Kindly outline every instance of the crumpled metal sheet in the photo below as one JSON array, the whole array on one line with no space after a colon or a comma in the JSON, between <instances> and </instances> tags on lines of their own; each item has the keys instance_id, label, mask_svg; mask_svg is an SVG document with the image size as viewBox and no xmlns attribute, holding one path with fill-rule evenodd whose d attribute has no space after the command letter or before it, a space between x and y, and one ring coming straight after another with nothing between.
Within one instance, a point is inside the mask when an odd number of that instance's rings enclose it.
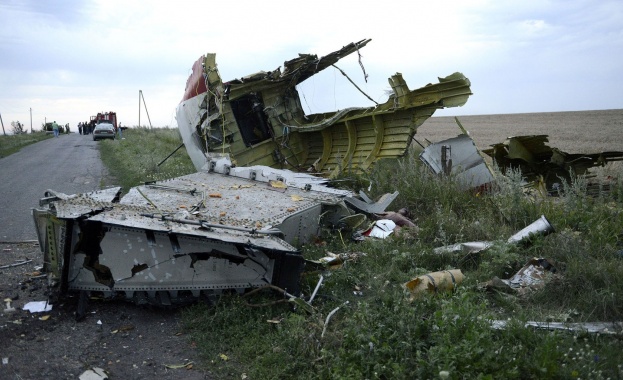
<instances>
[{"instance_id":1,"label":"crumpled metal sheet","mask_svg":"<svg viewBox=\"0 0 623 380\"><path fill-rule=\"evenodd\" d=\"M493 175L481 156L472 139L466 134L462 134L456 137L431 144L425 148L420 155L420 159L436 174L441 174L452 175L461 186L466 189L474 189L492 183L494 179Z\"/></svg>"}]
</instances>

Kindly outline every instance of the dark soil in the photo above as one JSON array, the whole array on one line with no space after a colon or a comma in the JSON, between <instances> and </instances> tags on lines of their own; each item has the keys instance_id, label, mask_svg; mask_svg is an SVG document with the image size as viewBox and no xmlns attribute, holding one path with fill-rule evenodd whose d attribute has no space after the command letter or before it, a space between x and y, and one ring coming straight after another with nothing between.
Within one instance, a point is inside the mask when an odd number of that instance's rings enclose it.
<instances>
[{"instance_id":1,"label":"dark soil","mask_svg":"<svg viewBox=\"0 0 623 380\"><path fill-rule=\"evenodd\" d=\"M78 323L74 318L79 295L70 294L55 302L50 312L34 313L21 309L29 302L55 299L55 293L48 288L47 279L37 272L37 267L43 265L38 243L0 244L0 267L31 259L30 263L0 270L0 301L9 298L13 300L10 305L17 310L6 312L7 305L2 302L0 316L0 379L76 379L87 370L96 367L105 370L110 379L211 379L206 368L202 368L195 345L185 333L181 324L181 310L167 310L140 306L120 300L90 300L86 317ZM183 368L169 368L165 365L180 366L191 362Z\"/></svg>"}]
</instances>

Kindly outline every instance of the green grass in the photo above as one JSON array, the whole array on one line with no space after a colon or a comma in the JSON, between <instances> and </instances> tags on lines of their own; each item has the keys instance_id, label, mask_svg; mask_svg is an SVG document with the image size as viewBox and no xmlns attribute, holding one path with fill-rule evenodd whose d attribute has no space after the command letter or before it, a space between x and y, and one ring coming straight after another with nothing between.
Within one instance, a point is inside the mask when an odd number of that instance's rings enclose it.
<instances>
[{"instance_id":1,"label":"green grass","mask_svg":"<svg viewBox=\"0 0 623 380\"><path fill-rule=\"evenodd\" d=\"M49 138L53 137L53 135L48 135L42 132L37 132L33 133L14 135L0 135L0 159L8 156L19 151L23 147L30 145Z\"/></svg>"},{"instance_id":2,"label":"green grass","mask_svg":"<svg viewBox=\"0 0 623 380\"><path fill-rule=\"evenodd\" d=\"M593 334L535 330L523 327L524 321L623 321L623 184L620 179L611 191L592 198L584 195L586 185L581 179L564 187L559 197L545 198L524 192L519 172L500 178L495 190L476 194L459 190L451 179L438 178L424 169L412 155L396 161L381 162L368 175L342 182L371 189L372 195L401 191L391 209L408 207L420 231L387 239L354 243L336 233L324 235L321 243L301 247L306 258L317 259L329 252L362 252L366 255L324 275L324 282L313 304L315 309L312 315L283 303L264 307L250 307L244 297L226 294L214 305L197 304L184 311L185 329L203 357L201 365L217 378L248 379L412 379L417 378L494 379L622 378L622 338ZM147 179L181 175L193 171L184 151L166 167L154 166L181 143L175 130L138 130L123 133L127 140L101 142L103 160L127 187ZM480 284L495 277L509 278L534 256L554 260L561 274L542 288L525 294L483 291ZM401 285L420 274L454 268L462 270L466 278L454 293L431 295L409 303ZM557 232L532 239L531 244L509 245L504 243L509 236L545 214ZM494 247L477 255L435 254L433 248L448 244L480 240L495 241ZM303 294L309 298L321 273L310 265L302 279ZM269 292L254 296L253 303L276 300L277 296ZM491 319L509 320L506 330L494 330L490 324ZM327 316L339 307L326 325Z\"/></svg>"},{"instance_id":3,"label":"green grass","mask_svg":"<svg viewBox=\"0 0 623 380\"><path fill-rule=\"evenodd\" d=\"M161 128L150 129L135 127L123 131L123 139L99 141L99 145L102 159L109 170L111 175L117 179L125 191L132 187L147 181L161 180L188 174L195 172L192 162L183 148L179 150L159 166L157 166L183 142L177 129Z\"/></svg>"}]
</instances>

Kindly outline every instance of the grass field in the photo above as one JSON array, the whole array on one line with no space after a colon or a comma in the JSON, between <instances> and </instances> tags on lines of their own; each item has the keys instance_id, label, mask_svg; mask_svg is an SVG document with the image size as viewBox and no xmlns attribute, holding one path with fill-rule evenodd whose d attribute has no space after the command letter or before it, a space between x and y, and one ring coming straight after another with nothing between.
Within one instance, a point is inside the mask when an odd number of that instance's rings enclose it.
<instances>
[{"instance_id":1,"label":"grass field","mask_svg":"<svg viewBox=\"0 0 623 380\"><path fill-rule=\"evenodd\" d=\"M12 154L18 151L23 147L40 141L46 139L53 137L53 135L49 135L40 131L35 133L14 135L8 135L0 136L0 158L2 158Z\"/></svg>"},{"instance_id":2,"label":"grass field","mask_svg":"<svg viewBox=\"0 0 623 380\"><path fill-rule=\"evenodd\" d=\"M434 379L515 379L623 378L623 340L618 336L580 332L537 330L523 327L526 321L568 322L608 322L623 321L623 171L616 171L618 179L611 190L594 197L585 196L586 182L581 179L564 186L559 197L543 197L525 194L519 173L499 177L495 190L476 194L459 190L451 179L436 177L420 165L416 156L410 156L381 163L363 177L349 179L370 191L372 196L398 190L400 195L390 208L408 207L418 228L392 238L354 243L347 232L329 231L314 243L300 248L307 259L319 259L329 252L355 254L359 257L337 270L323 272L325 279L315 299L313 314L282 303L250 308L246 299L234 294L221 297L215 306L199 304L185 310L186 330L205 360L199 365L210 370L215 378L242 379ZM538 114L477 116L458 117L481 149L511 135L550 134L552 144L571 153L622 149L623 110ZM175 159L159 167L157 163L181 143L175 130L128 130L123 141L102 141L102 157L113 175L130 185L142 180L185 174L193 169L182 152ZM495 278L508 279L533 257L550 259L558 271L543 287L520 294L514 291L484 290L481 284ZM418 276L447 269L461 269L466 279L451 293L431 294L409 303L402 284ZM507 244L506 238L545 214L556 230L551 235L535 237L526 244ZM452 118L434 118L423 125L416 136L434 141L459 134ZM435 253L434 248L462 241L492 241L494 246L478 254ZM312 293L322 272L309 266L302 280L305 298ZM491 320L506 320L506 329L492 329ZM274 294L264 294L255 303L276 301ZM134 172L127 171L127 162L133 162Z\"/></svg>"}]
</instances>

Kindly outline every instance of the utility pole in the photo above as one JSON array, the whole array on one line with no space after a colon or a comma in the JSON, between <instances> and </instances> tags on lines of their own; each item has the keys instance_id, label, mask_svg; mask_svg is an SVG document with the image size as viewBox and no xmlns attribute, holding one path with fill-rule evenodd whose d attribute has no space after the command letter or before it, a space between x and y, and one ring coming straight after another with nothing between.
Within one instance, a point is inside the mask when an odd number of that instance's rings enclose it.
<instances>
[{"instance_id":1,"label":"utility pole","mask_svg":"<svg viewBox=\"0 0 623 380\"><path fill-rule=\"evenodd\" d=\"M3 122L1 117L1 113L0 116L0 124L2 125L3 133L6 137L6 133L5 131Z\"/></svg>"},{"instance_id":2,"label":"utility pole","mask_svg":"<svg viewBox=\"0 0 623 380\"><path fill-rule=\"evenodd\" d=\"M153 128L151 123L149 115L145 101L144 97L142 93L142 90L139 90L139 127L140 125L140 111L141 97L143 101L143 102L146 112L150 126L150 130L151 129Z\"/></svg>"},{"instance_id":3,"label":"utility pole","mask_svg":"<svg viewBox=\"0 0 623 380\"><path fill-rule=\"evenodd\" d=\"M30 124L31 134L33 133L32 122L32 108L28 109L30 110Z\"/></svg>"}]
</instances>

